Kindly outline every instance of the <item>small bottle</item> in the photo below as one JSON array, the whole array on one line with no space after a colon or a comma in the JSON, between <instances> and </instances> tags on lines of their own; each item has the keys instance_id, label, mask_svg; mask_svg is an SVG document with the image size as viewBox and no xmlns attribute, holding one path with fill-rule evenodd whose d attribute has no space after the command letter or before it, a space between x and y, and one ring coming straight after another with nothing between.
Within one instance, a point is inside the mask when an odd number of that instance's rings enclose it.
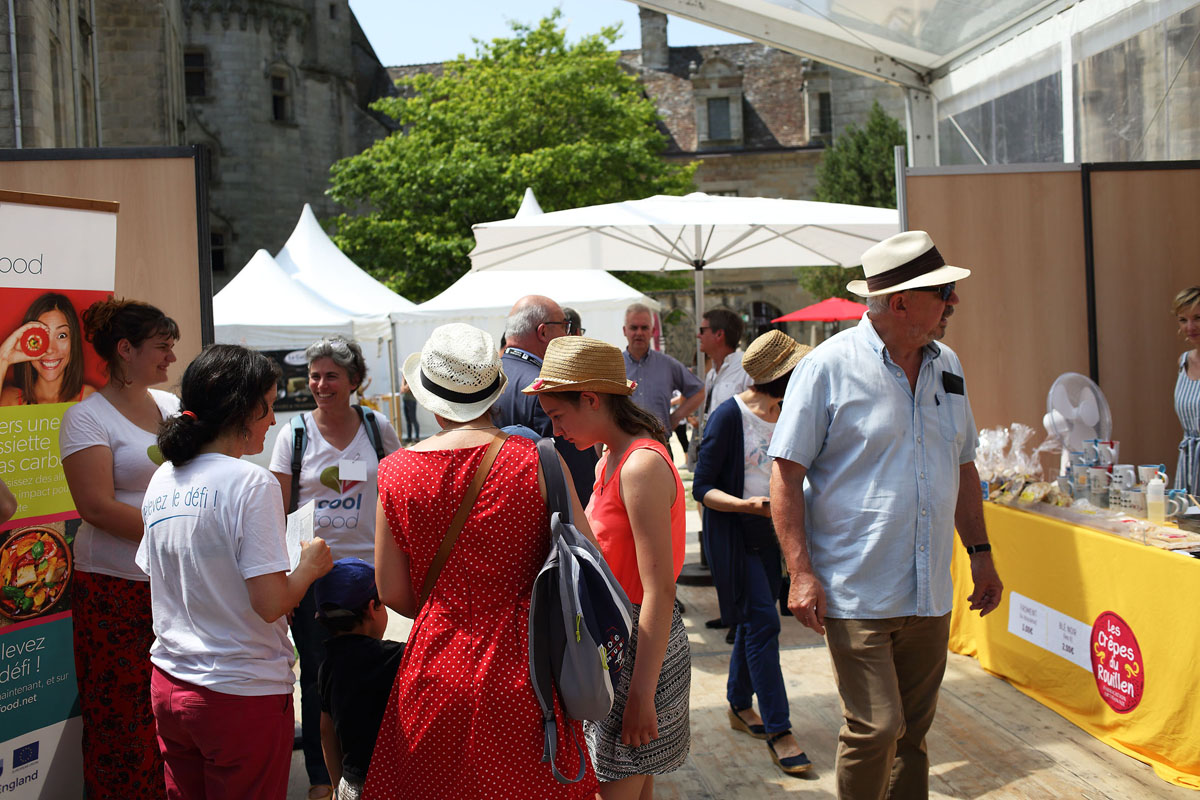
<instances>
[{"instance_id":1,"label":"small bottle","mask_svg":"<svg viewBox=\"0 0 1200 800\"><path fill-rule=\"evenodd\" d=\"M1157 475L1147 483L1146 496L1147 520L1154 524L1162 524L1165 520L1165 482Z\"/></svg>"}]
</instances>

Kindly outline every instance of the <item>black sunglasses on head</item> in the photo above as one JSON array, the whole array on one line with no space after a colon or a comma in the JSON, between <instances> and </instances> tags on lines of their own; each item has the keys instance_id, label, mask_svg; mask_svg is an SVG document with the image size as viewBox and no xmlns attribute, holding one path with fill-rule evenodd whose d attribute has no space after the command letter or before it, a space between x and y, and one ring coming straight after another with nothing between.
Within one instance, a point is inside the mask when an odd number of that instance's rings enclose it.
<instances>
[{"instance_id":1,"label":"black sunglasses on head","mask_svg":"<svg viewBox=\"0 0 1200 800\"><path fill-rule=\"evenodd\" d=\"M937 286L921 287L914 287L911 291L919 291L934 292L939 294L940 298L943 302L947 302L955 291L956 281Z\"/></svg>"}]
</instances>

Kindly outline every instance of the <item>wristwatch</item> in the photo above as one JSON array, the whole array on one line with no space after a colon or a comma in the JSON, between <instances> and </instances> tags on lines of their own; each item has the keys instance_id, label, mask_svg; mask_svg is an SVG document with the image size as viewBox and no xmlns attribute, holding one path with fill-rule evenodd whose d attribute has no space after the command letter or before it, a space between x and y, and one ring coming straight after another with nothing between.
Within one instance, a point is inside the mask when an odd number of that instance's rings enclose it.
<instances>
[{"instance_id":1,"label":"wristwatch","mask_svg":"<svg viewBox=\"0 0 1200 800\"><path fill-rule=\"evenodd\" d=\"M965 548L968 555L973 555L977 553L990 552L992 548L989 542L984 544L972 545Z\"/></svg>"}]
</instances>

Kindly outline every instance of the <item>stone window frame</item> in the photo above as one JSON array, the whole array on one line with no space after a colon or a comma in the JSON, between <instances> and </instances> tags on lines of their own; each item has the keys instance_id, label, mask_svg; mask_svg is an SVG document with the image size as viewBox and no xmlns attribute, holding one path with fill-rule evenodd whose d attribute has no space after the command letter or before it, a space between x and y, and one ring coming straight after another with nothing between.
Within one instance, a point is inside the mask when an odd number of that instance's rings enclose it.
<instances>
[{"instance_id":1,"label":"stone window frame","mask_svg":"<svg viewBox=\"0 0 1200 800\"><path fill-rule=\"evenodd\" d=\"M223 226L210 224L210 269L212 273L226 274L230 272L228 260L230 237L228 229Z\"/></svg>"},{"instance_id":2,"label":"stone window frame","mask_svg":"<svg viewBox=\"0 0 1200 800\"><path fill-rule=\"evenodd\" d=\"M743 181L704 182L702 179L699 183L698 190L712 196L721 196L734 197L743 196L744 191L750 188L747 182Z\"/></svg>"},{"instance_id":3,"label":"stone window frame","mask_svg":"<svg viewBox=\"0 0 1200 800\"><path fill-rule=\"evenodd\" d=\"M288 64L280 59L268 65L264 73L267 83L267 89L270 102L270 120L274 124L292 127L296 127L296 116L295 99L297 82L295 70ZM284 82L282 92L276 90L276 79L280 79ZM283 106L282 113L276 103L282 98Z\"/></svg>"},{"instance_id":4,"label":"stone window frame","mask_svg":"<svg viewBox=\"0 0 1200 800\"><path fill-rule=\"evenodd\" d=\"M741 147L745 144L742 75L742 68L723 57L715 54L705 59L698 70L692 71L693 99L698 148L713 147ZM728 99L730 137L719 139L712 138L709 132L708 103L710 99Z\"/></svg>"},{"instance_id":5,"label":"stone window frame","mask_svg":"<svg viewBox=\"0 0 1200 800\"><path fill-rule=\"evenodd\" d=\"M804 87L804 99L806 123L808 130L808 139L811 144L831 145L833 138L833 104L832 81L828 70L814 64L811 68L806 65L806 71ZM822 125L825 121L820 113L822 96L828 98L826 102L829 110L828 129L824 130Z\"/></svg>"},{"instance_id":6,"label":"stone window frame","mask_svg":"<svg viewBox=\"0 0 1200 800\"><path fill-rule=\"evenodd\" d=\"M189 45L183 49L183 63L185 98L187 102L210 101L214 99L213 82L212 61L207 47ZM203 94L193 94L189 92L188 83L188 74L202 74L203 88ZM197 55L202 56L203 64L198 68L187 63L187 57Z\"/></svg>"}]
</instances>

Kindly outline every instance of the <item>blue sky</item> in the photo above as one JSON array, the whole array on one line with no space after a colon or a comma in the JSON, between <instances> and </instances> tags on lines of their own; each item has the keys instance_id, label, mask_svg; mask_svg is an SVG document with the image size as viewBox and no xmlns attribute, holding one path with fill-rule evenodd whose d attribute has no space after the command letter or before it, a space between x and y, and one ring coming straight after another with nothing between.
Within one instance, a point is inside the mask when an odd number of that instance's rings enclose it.
<instances>
[{"instance_id":1,"label":"blue sky","mask_svg":"<svg viewBox=\"0 0 1200 800\"><path fill-rule=\"evenodd\" d=\"M476 51L471 38L487 40L510 35L509 20L532 24L548 14L556 5L561 8L569 40L575 40L608 24L622 23L622 37L616 44L622 50L640 46L638 6L627 0L441 0L350 0L350 6L380 59L386 66L447 61L462 53L470 55ZM671 17L668 23L668 41L672 46L728 43L746 41L723 31Z\"/></svg>"}]
</instances>

